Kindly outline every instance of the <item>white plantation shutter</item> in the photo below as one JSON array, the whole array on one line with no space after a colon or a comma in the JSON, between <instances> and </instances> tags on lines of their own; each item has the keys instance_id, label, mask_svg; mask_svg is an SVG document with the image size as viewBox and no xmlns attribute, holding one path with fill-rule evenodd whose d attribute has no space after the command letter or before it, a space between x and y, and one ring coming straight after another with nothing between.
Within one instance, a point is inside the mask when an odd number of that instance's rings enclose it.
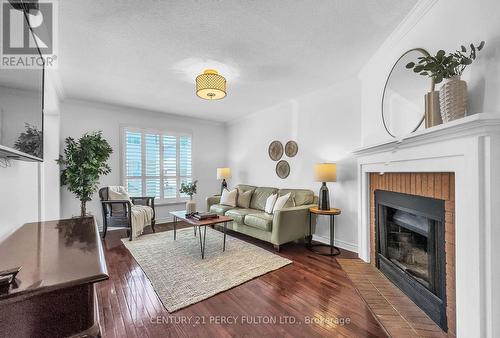
<instances>
[{"instance_id":1,"label":"white plantation shutter","mask_svg":"<svg viewBox=\"0 0 500 338\"><path fill-rule=\"evenodd\" d=\"M130 195L134 196L138 196L142 195L142 180L140 179L142 175L142 137L141 133L127 131L125 138L126 145L125 146L125 169L126 175L125 186Z\"/></svg>"},{"instance_id":2,"label":"white plantation shutter","mask_svg":"<svg viewBox=\"0 0 500 338\"><path fill-rule=\"evenodd\" d=\"M192 136L173 133L124 128L124 184L131 196L153 196L160 200L177 201L187 197L178 192L181 182L192 182Z\"/></svg>"},{"instance_id":3,"label":"white plantation shutter","mask_svg":"<svg viewBox=\"0 0 500 338\"><path fill-rule=\"evenodd\" d=\"M164 181L163 188L164 198L177 198L177 181L178 183L177 176L178 173L177 168L177 153L177 137L170 135L163 135L163 169Z\"/></svg>"},{"instance_id":4,"label":"white plantation shutter","mask_svg":"<svg viewBox=\"0 0 500 338\"><path fill-rule=\"evenodd\" d=\"M192 178L191 157L191 138L186 136L181 136L179 139L179 175L181 183L188 183L192 181L191 176ZM187 194L181 194L181 197L187 197Z\"/></svg>"},{"instance_id":5,"label":"white plantation shutter","mask_svg":"<svg viewBox=\"0 0 500 338\"><path fill-rule=\"evenodd\" d=\"M157 198L161 198L160 189L160 135L147 133L144 137L145 139L145 177L146 175L145 184L146 189L145 192L145 196L153 196Z\"/></svg>"}]
</instances>

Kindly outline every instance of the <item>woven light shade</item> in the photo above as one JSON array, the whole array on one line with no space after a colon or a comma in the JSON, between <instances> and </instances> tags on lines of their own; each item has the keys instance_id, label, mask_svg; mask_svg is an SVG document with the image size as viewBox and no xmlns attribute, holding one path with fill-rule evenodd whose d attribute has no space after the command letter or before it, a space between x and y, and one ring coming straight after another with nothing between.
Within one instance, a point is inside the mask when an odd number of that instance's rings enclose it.
<instances>
[{"instance_id":1,"label":"woven light shade","mask_svg":"<svg viewBox=\"0 0 500 338\"><path fill-rule=\"evenodd\" d=\"M211 69L207 69L201 74L196 77L196 94L201 98L209 100L216 100L224 98L226 95L226 80L223 76L219 75L217 71Z\"/></svg>"}]
</instances>

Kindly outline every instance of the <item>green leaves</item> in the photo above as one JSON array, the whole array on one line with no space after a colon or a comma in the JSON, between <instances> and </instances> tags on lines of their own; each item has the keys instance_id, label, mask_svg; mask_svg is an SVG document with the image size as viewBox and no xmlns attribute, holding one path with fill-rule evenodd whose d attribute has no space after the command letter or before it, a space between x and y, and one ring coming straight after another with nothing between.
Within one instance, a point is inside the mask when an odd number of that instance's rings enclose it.
<instances>
[{"instance_id":1,"label":"green leaves","mask_svg":"<svg viewBox=\"0 0 500 338\"><path fill-rule=\"evenodd\" d=\"M186 183L182 182L180 187L179 192L191 196L197 193L197 180L193 181L195 182L190 183Z\"/></svg>"},{"instance_id":2,"label":"green leaves","mask_svg":"<svg viewBox=\"0 0 500 338\"><path fill-rule=\"evenodd\" d=\"M25 132L20 133L14 145L14 148L23 152L42 158L43 156L43 135L42 131L35 126L25 123Z\"/></svg>"},{"instance_id":3,"label":"green leaves","mask_svg":"<svg viewBox=\"0 0 500 338\"><path fill-rule=\"evenodd\" d=\"M112 153L112 149L108 142L102 136L102 131L85 133L77 142L71 136L65 139L66 146L64 152L64 156L60 155L56 162L62 167L61 176L61 184L67 186L68 190L76 195L83 202L90 201L93 194L97 191L100 176L105 175L111 172L111 168L106 163Z\"/></svg>"},{"instance_id":4,"label":"green leaves","mask_svg":"<svg viewBox=\"0 0 500 338\"><path fill-rule=\"evenodd\" d=\"M460 76L468 65L470 65L476 58L477 52L482 50L486 42L482 41L479 45L470 44L470 52L467 54L468 49L464 45L460 46L460 49L453 53L447 53L443 50L439 50L435 56L428 56L418 57L418 63L411 62L406 65L406 69L413 69L414 72L424 76L428 76L434 79L434 82L437 84L448 78L455 76Z\"/></svg>"},{"instance_id":5,"label":"green leaves","mask_svg":"<svg viewBox=\"0 0 500 338\"><path fill-rule=\"evenodd\" d=\"M436 55L436 59L440 61L442 61L444 56L445 56L446 52L443 50L439 50Z\"/></svg>"}]
</instances>

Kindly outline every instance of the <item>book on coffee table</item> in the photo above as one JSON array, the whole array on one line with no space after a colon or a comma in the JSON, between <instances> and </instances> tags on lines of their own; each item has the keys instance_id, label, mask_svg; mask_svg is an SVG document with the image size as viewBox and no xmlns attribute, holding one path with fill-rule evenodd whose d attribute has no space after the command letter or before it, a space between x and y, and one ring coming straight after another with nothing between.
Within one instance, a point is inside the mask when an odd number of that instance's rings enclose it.
<instances>
[{"instance_id":1,"label":"book on coffee table","mask_svg":"<svg viewBox=\"0 0 500 338\"><path fill-rule=\"evenodd\" d=\"M197 212L192 215L192 217L198 220L202 220L206 219L217 218L218 216L216 213L212 212Z\"/></svg>"}]
</instances>

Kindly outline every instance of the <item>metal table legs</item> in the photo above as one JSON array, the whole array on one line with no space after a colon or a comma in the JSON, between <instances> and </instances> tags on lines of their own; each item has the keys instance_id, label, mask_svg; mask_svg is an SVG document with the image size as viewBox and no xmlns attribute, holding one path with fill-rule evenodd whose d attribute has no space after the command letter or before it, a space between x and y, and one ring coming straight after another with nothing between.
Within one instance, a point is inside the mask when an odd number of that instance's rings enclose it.
<instances>
[{"instance_id":1,"label":"metal table legs","mask_svg":"<svg viewBox=\"0 0 500 338\"><path fill-rule=\"evenodd\" d=\"M225 251L226 241L226 232L227 222L224 222L224 228L223 226L224 232L223 230L224 235L222 236L224 236L223 243L223 252Z\"/></svg>"},{"instance_id":2,"label":"metal table legs","mask_svg":"<svg viewBox=\"0 0 500 338\"><path fill-rule=\"evenodd\" d=\"M204 226L203 237L203 243L202 240L201 229L199 229L199 231L200 247L201 251L202 259L204 259L205 250L206 244L206 225Z\"/></svg>"},{"instance_id":3,"label":"metal table legs","mask_svg":"<svg viewBox=\"0 0 500 338\"><path fill-rule=\"evenodd\" d=\"M312 244L312 215L310 215L309 224L309 228L310 232L308 240L308 244L307 246L309 250L321 255L328 256L335 256L340 254L340 249L334 246L334 220L335 216L333 215L329 215L330 219L330 243L328 244L320 243ZM330 252L326 253L314 250L314 247L325 247L330 248Z\"/></svg>"},{"instance_id":4,"label":"metal table legs","mask_svg":"<svg viewBox=\"0 0 500 338\"><path fill-rule=\"evenodd\" d=\"M174 240L176 240L176 229L177 221L177 217L174 216L174 226L173 224L174 228Z\"/></svg>"},{"instance_id":5,"label":"metal table legs","mask_svg":"<svg viewBox=\"0 0 500 338\"><path fill-rule=\"evenodd\" d=\"M207 226L206 225L202 226L204 227L203 232L203 237L202 235L202 231L201 227L203 227L199 225L197 226L193 226L194 230L194 234L196 237L197 229L198 226L199 239L200 243L200 249L202 258L203 260L205 255L206 239L206 230ZM226 245L226 236L227 222L224 222L223 231L223 252L225 251ZM174 228L174 240L176 240L176 230L178 219L174 215L174 220L173 224Z\"/></svg>"}]
</instances>

